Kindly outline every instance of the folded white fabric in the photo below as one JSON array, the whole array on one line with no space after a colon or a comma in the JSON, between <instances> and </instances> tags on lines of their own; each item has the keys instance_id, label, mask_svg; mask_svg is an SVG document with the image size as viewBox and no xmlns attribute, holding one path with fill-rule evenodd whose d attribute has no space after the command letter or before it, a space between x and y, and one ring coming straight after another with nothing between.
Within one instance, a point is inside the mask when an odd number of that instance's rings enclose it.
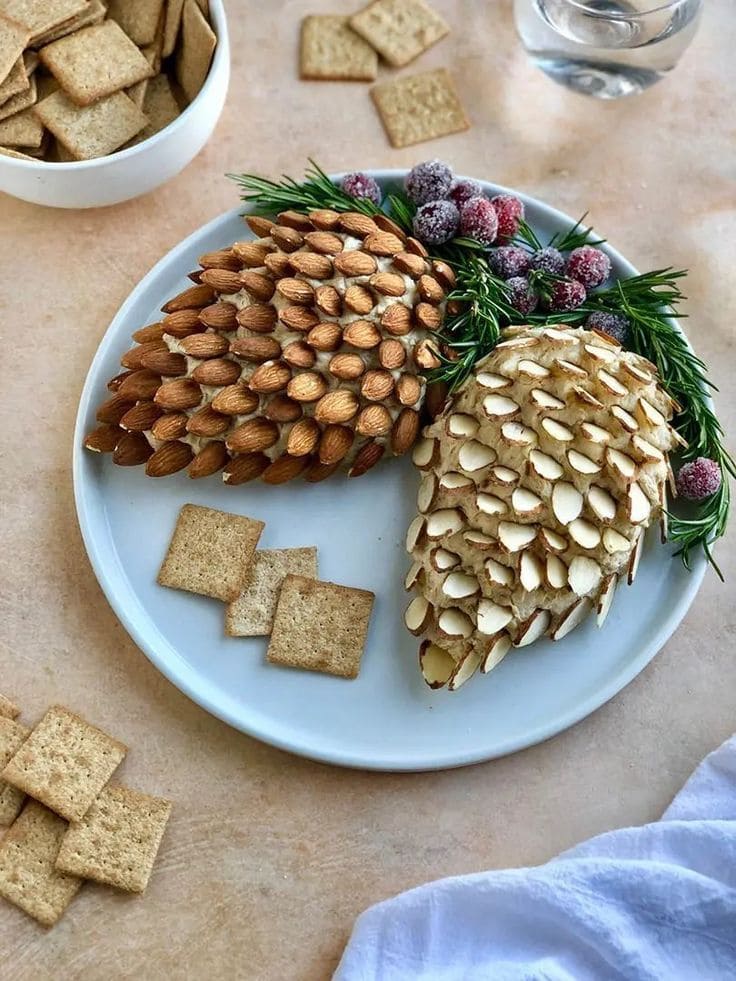
<instances>
[{"instance_id":1,"label":"folded white fabric","mask_svg":"<svg viewBox=\"0 0 736 981\"><path fill-rule=\"evenodd\" d=\"M334 978L338 981L468 981L615 981L724 981L736 978L736 735L703 761L658 823L602 834L564 853L541 867L490 872L441 880L410 891L368 909L359 918Z\"/></svg>"}]
</instances>

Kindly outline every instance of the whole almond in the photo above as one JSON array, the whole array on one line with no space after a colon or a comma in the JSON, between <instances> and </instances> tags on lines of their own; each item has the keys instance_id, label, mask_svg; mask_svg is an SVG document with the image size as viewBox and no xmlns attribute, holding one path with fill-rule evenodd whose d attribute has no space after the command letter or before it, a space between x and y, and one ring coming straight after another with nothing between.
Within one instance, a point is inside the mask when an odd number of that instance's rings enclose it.
<instances>
[{"instance_id":1,"label":"whole almond","mask_svg":"<svg viewBox=\"0 0 736 981\"><path fill-rule=\"evenodd\" d=\"M124 434L117 425L101 424L94 430L87 435L84 440L84 446L91 451L101 453L112 453L117 444Z\"/></svg>"},{"instance_id":2,"label":"whole almond","mask_svg":"<svg viewBox=\"0 0 736 981\"><path fill-rule=\"evenodd\" d=\"M124 434L117 443L113 453L113 463L120 466L136 466L144 463L153 455L153 449L143 435L138 432Z\"/></svg>"},{"instance_id":3,"label":"whole almond","mask_svg":"<svg viewBox=\"0 0 736 981\"><path fill-rule=\"evenodd\" d=\"M379 329L373 322L365 320L355 320L347 325L343 331L343 338L344 342L362 350L367 350L375 347L381 342L381 334Z\"/></svg>"},{"instance_id":4,"label":"whole almond","mask_svg":"<svg viewBox=\"0 0 736 981\"><path fill-rule=\"evenodd\" d=\"M262 364L254 371L249 380L249 386L253 392L262 393L272 393L285 389L291 378L291 371L288 365L279 361L270 361Z\"/></svg>"},{"instance_id":5,"label":"whole almond","mask_svg":"<svg viewBox=\"0 0 736 981\"><path fill-rule=\"evenodd\" d=\"M219 333L209 331L204 333L194 334L182 339L180 345L184 352L191 357L199 359L216 358L227 352L229 347L229 341Z\"/></svg>"},{"instance_id":6,"label":"whole almond","mask_svg":"<svg viewBox=\"0 0 736 981\"><path fill-rule=\"evenodd\" d=\"M447 263L441 260L432 260L432 270L434 277L438 280L445 291L450 291L456 286L456 276L452 267Z\"/></svg>"},{"instance_id":7,"label":"whole almond","mask_svg":"<svg viewBox=\"0 0 736 981\"><path fill-rule=\"evenodd\" d=\"M182 338L196 332L199 332L205 329L203 324L200 320L200 316L203 311L195 310L180 310L167 315L162 322L165 333L176 338Z\"/></svg>"},{"instance_id":8,"label":"whole almond","mask_svg":"<svg viewBox=\"0 0 736 981\"><path fill-rule=\"evenodd\" d=\"M215 268L233 271L238 271L241 265L239 260L230 249L221 249L201 255L198 261L200 265L204 269Z\"/></svg>"},{"instance_id":9,"label":"whole almond","mask_svg":"<svg viewBox=\"0 0 736 981\"><path fill-rule=\"evenodd\" d=\"M188 418L186 425L186 430L193 435L212 438L224 434L229 428L231 421L229 417L219 413L213 409L211 403L204 406Z\"/></svg>"},{"instance_id":10,"label":"whole almond","mask_svg":"<svg viewBox=\"0 0 736 981\"><path fill-rule=\"evenodd\" d=\"M377 271L377 263L375 258L366 252L355 250L342 252L334 258L334 268L345 277L369 276Z\"/></svg>"},{"instance_id":11,"label":"whole almond","mask_svg":"<svg viewBox=\"0 0 736 981\"><path fill-rule=\"evenodd\" d=\"M301 332L306 332L310 330L319 323L319 318L314 311L303 306L292 306L283 308L279 312L279 318L283 324L291 330Z\"/></svg>"},{"instance_id":12,"label":"whole almond","mask_svg":"<svg viewBox=\"0 0 736 981\"><path fill-rule=\"evenodd\" d=\"M331 277L333 273L333 267L332 262L327 256L311 252L297 252L290 255L289 264L294 271L303 275L311 279L326 279Z\"/></svg>"},{"instance_id":13,"label":"whole almond","mask_svg":"<svg viewBox=\"0 0 736 981\"><path fill-rule=\"evenodd\" d=\"M131 408L135 401L134 399L125 399L118 393L114 393L112 397L99 406L96 413L96 420L101 423L106 423L112 425L119 425L120 421L127 411Z\"/></svg>"},{"instance_id":14,"label":"whole almond","mask_svg":"<svg viewBox=\"0 0 736 981\"><path fill-rule=\"evenodd\" d=\"M241 377L241 366L234 361L226 358L206 360L198 365L192 373L192 379L201 385L222 387L234 384Z\"/></svg>"},{"instance_id":15,"label":"whole almond","mask_svg":"<svg viewBox=\"0 0 736 981\"><path fill-rule=\"evenodd\" d=\"M186 358L183 354L171 352L167 349L162 350L156 350L142 356L142 363L144 367L162 376L173 377L181 376L186 374L187 368Z\"/></svg>"},{"instance_id":16,"label":"whole almond","mask_svg":"<svg viewBox=\"0 0 736 981\"><path fill-rule=\"evenodd\" d=\"M162 322L157 322L142 327L133 333L132 337L137 343L142 344L162 339L164 332L164 327Z\"/></svg>"},{"instance_id":17,"label":"whole almond","mask_svg":"<svg viewBox=\"0 0 736 981\"><path fill-rule=\"evenodd\" d=\"M153 397L162 382L160 376L148 369L144 368L134 372L123 381L118 390L118 395L122 398L137 401Z\"/></svg>"},{"instance_id":18,"label":"whole almond","mask_svg":"<svg viewBox=\"0 0 736 981\"><path fill-rule=\"evenodd\" d=\"M282 251L276 251L268 254L265 259L264 264L269 273L276 279L290 275L289 255Z\"/></svg>"},{"instance_id":19,"label":"whole almond","mask_svg":"<svg viewBox=\"0 0 736 981\"><path fill-rule=\"evenodd\" d=\"M271 332L276 325L278 316L276 309L271 304L254 303L237 311L237 321L240 326L253 332L261 334Z\"/></svg>"},{"instance_id":20,"label":"whole almond","mask_svg":"<svg viewBox=\"0 0 736 981\"><path fill-rule=\"evenodd\" d=\"M133 374L133 370L126 370L115 376L107 382L106 388L112 392L117 392L123 383L129 376Z\"/></svg>"},{"instance_id":21,"label":"whole almond","mask_svg":"<svg viewBox=\"0 0 736 981\"><path fill-rule=\"evenodd\" d=\"M162 416L153 423L151 430L153 436L157 439L163 441L177 440L186 434L187 429L188 417L185 413L181 412L175 413L168 413Z\"/></svg>"},{"instance_id":22,"label":"whole almond","mask_svg":"<svg viewBox=\"0 0 736 981\"><path fill-rule=\"evenodd\" d=\"M444 291L438 280L432 276L426 275L422 275L417 282L418 291L423 300L436 305L442 302L445 297Z\"/></svg>"},{"instance_id":23,"label":"whole almond","mask_svg":"<svg viewBox=\"0 0 736 981\"><path fill-rule=\"evenodd\" d=\"M356 431L361 435L373 437L379 436L389 431L392 424L392 417L384 405L376 404L377 405L366 406L358 415L355 425Z\"/></svg>"},{"instance_id":24,"label":"whole almond","mask_svg":"<svg viewBox=\"0 0 736 981\"><path fill-rule=\"evenodd\" d=\"M154 396L154 401L165 409L178 410L184 410L199 405L202 399L202 393L198 384L190 378L179 378L164 383L159 387Z\"/></svg>"},{"instance_id":25,"label":"whole almond","mask_svg":"<svg viewBox=\"0 0 736 981\"><path fill-rule=\"evenodd\" d=\"M362 359L358 354L348 353L338 353L330 360L328 368L330 372L337 378L344 380L353 380L361 376L365 370L365 366Z\"/></svg>"},{"instance_id":26,"label":"whole almond","mask_svg":"<svg viewBox=\"0 0 736 981\"><path fill-rule=\"evenodd\" d=\"M373 216L374 222L381 231L389 232L398 238L400 241L405 242L407 237L403 229L395 222L384 213L381 212Z\"/></svg>"},{"instance_id":27,"label":"whole almond","mask_svg":"<svg viewBox=\"0 0 736 981\"><path fill-rule=\"evenodd\" d=\"M245 268L257 268L263 266L267 254L272 251L272 247L264 243L247 240L236 242L231 246L232 250Z\"/></svg>"},{"instance_id":28,"label":"whole almond","mask_svg":"<svg viewBox=\"0 0 736 981\"><path fill-rule=\"evenodd\" d=\"M233 457L226 465L223 474L223 482L229 485L239 485L259 477L270 463L269 458L262 453L252 453Z\"/></svg>"},{"instance_id":29,"label":"whole almond","mask_svg":"<svg viewBox=\"0 0 736 981\"><path fill-rule=\"evenodd\" d=\"M279 438L279 427L269 420L261 417L257 417L244 422L229 434L226 441L227 448L234 452L245 453L260 452L276 444Z\"/></svg>"},{"instance_id":30,"label":"whole almond","mask_svg":"<svg viewBox=\"0 0 736 981\"><path fill-rule=\"evenodd\" d=\"M338 324L331 322L323 322L312 328L307 335L306 339L309 344L318 351L329 352L337 350L341 343L342 337L342 330Z\"/></svg>"},{"instance_id":31,"label":"whole almond","mask_svg":"<svg viewBox=\"0 0 736 981\"><path fill-rule=\"evenodd\" d=\"M387 399L391 395L394 385L394 381L390 372L382 369L372 369L363 376L361 383L361 394L370 401L377 402L381 402Z\"/></svg>"},{"instance_id":32,"label":"whole almond","mask_svg":"<svg viewBox=\"0 0 736 981\"><path fill-rule=\"evenodd\" d=\"M317 460L310 463L303 476L304 480L311 483L316 483L328 478L338 469L339 463L331 464L323 464Z\"/></svg>"},{"instance_id":33,"label":"whole almond","mask_svg":"<svg viewBox=\"0 0 736 981\"><path fill-rule=\"evenodd\" d=\"M251 215L246 215L245 221L256 236L261 237L267 237L270 233L271 228L276 224L273 220L263 216Z\"/></svg>"},{"instance_id":34,"label":"whole almond","mask_svg":"<svg viewBox=\"0 0 736 981\"><path fill-rule=\"evenodd\" d=\"M340 221L340 214L334 210L328 209L318 209L310 212L308 216L313 226L318 229L325 230L333 230L339 227Z\"/></svg>"},{"instance_id":35,"label":"whole almond","mask_svg":"<svg viewBox=\"0 0 736 981\"><path fill-rule=\"evenodd\" d=\"M357 477L361 476L374 466L381 458L384 452L384 446L374 441L365 444L359 451L354 460L348 473L348 477Z\"/></svg>"},{"instance_id":36,"label":"whole almond","mask_svg":"<svg viewBox=\"0 0 736 981\"><path fill-rule=\"evenodd\" d=\"M285 277L277 282L277 288L279 293L292 303L300 305L311 305L314 301L315 297L314 290L311 285L303 280L291 277Z\"/></svg>"},{"instance_id":37,"label":"whole almond","mask_svg":"<svg viewBox=\"0 0 736 981\"><path fill-rule=\"evenodd\" d=\"M275 338L266 336L259 336L255 337L240 337L233 340L230 344L230 352L249 362L260 363L278 358L281 354L281 346Z\"/></svg>"},{"instance_id":38,"label":"whole almond","mask_svg":"<svg viewBox=\"0 0 736 981\"><path fill-rule=\"evenodd\" d=\"M287 451L290 455L298 457L312 453L320 439L321 430L314 418L302 418L292 426L287 439Z\"/></svg>"},{"instance_id":39,"label":"whole almond","mask_svg":"<svg viewBox=\"0 0 736 981\"><path fill-rule=\"evenodd\" d=\"M316 288L315 293L315 303L318 309L325 314L331 316L340 316L342 312L342 299L340 295L333 286L323 285Z\"/></svg>"},{"instance_id":40,"label":"whole almond","mask_svg":"<svg viewBox=\"0 0 736 981\"><path fill-rule=\"evenodd\" d=\"M331 466L342 460L350 450L354 440L354 431L350 428L342 425L330 424L325 427L320 440L318 454L320 462L325 465Z\"/></svg>"},{"instance_id":41,"label":"whole almond","mask_svg":"<svg viewBox=\"0 0 736 981\"><path fill-rule=\"evenodd\" d=\"M414 348L413 357L416 364L419 368L426 370L432 369L440 366L441 362L438 356L435 347L426 339L417 343Z\"/></svg>"},{"instance_id":42,"label":"whole almond","mask_svg":"<svg viewBox=\"0 0 736 981\"><path fill-rule=\"evenodd\" d=\"M427 272L428 268L427 261L422 257L412 253L403 251L395 255L393 259L393 264L399 271L416 279Z\"/></svg>"},{"instance_id":43,"label":"whole almond","mask_svg":"<svg viewBox=\"0 0 736 981\"><path fill-rule=\"evenodd\" d=\"M259 402L259 397L247 387L244 383L240 382L223 388L213 397L211 405L214 410L229 416L250 414L257 409Z\"/></svg>"},{"instance_id":44,"label":"whole almond","mask_svg":"<svg viewBox=\"0 0 736 981\"><path fill-rule=\"evenodd\" d=\"M390 338L381 342L378 351L378 358L382 367L388 370L394 370L402 367L406 359L406 351L402 343L398 339Z\"/></svg>"},{"instance_id":45,"label":"whole almond","mask_svg":"<svg viewBox=\"0 0 736 981\"><path fill-rule=\"evenodd\" d=\"M316 231L305 234L305 242L314 252L327 255L335 255L341 252L343 248L343 240L337 235L327 231Z\"/></svg>"},{"instance_id":46,"label":"whole almond","mask_svg":"<svg viewBox=\"0 0 736 981\"><path fill-rule=\"evenodd\" d=\"M164 477L180 471L189 465L193 456L193 451L188 444L176 441L165 443L150 456L146 464L145 472L150 477Z\"/></svg>"},{"instance_id":47,"label":"whole almond","mask_svg":"<svg viewBox=\"0 0 736 981\"><path fill-rule=\"evenodd\" d=\"M381 316L381 326L389 333L395 336L402 336L408 333L411 329L412 324L411 320L412 316L411 311L408 307L401 303L393 303L384 310Z\"/></svg>"},{"instance_id":48,"label":"whole almond","mask_svg":"<svg viewBox=\"0 0 736 981\"><path fill-rule=\"evenodd\" d=\"M394 453L400 455L408 451L415 442L419 432L420 424L419 414L411 408L403 408L394 423L391 436L391 446Z\"/></svg>"},{"instance_id":49,"label":"whole almond","mask_svg":"<svg viewBox=\"0 0 736 981\"><path fill-rule=\"evenodd\" d=\"M378 231L378 227L372 219L368 216L359 212L345 212L340 215L339 223L341 228L346 232L356 237L363 238L368 235Z\"/></svg>"},{"instance_id":50,"label":"whole almond","mask_svg":"<svg viewBox=\"0 0 736 981\"><path fill-rule=\"evenodd\" d=\"M363 246L367 251L380 256L388 257L400 252L404 249L403 241L395 235L390 232L384 231L378 231L369 235L364 239Z\"/></svg>"},{"instance_id":51,"label":"whole almond","mask_svg":"<svg viewBox=\"0 0 736 981\"><path fill-rule=\"evenodd\" d=\"M204 270L201 278L203 282L210 286L219 294L229 295L237 293L242 289L241 274L238 272L216 268Z\"/></svg>"},{"instance_id":52,"label":"whole almond","mask_svg":"<svg viewBox=\"0 0 736 981\"><path fill-rule=\"evenodd\" d=\"M229 455L223 442L215 440L206 444L193 458L188 469L189 476L194 479L210 476L221 469L229 459Z\"/></svg>"},{"instance_id":53,"label":"whole almond","mask_svg":"<svg viewBox=\"0 0 736 981\"><path fill-rule=\"evenodd\" d=\"M298 402L309 402L316 401L322 397L327 390L327 383L322 375L314 372L306 371L294 376L289 383L287 389L288 396Z\"/></svg>"},{"instance_id":54,"label":"whole almond","mask_svg":"<svg viewBox=\"0 0 736 981\"><path fill-rule=\"evenodd\" d=\"M406 241L406 251L417 255L424 258L428 258L428 252L424 245L415 238L413 237L408 237Z\"/></svg>"},{"instance_id":55,"label":"whole almond","mask_svg":"<svg viewBox=\"0 0 736 981\"><path fill-rule=\"evenodd\" d=\"M314 351L308 344L303 341L296 341L287 345L283 351L283 359L292 366L306 369L312 367L316 360L316 355Z\"/></svg>"},{"instance_id":56,"label":"whole almond","mask_svg":"<svg viewBox=\"0 0 736 981\"><path fill-rule=\"evenodd\" d=\"M161 307L161 310L166 313L174 312L181 309L202 308L214 302L216 298L214 289L210 286L203 283L202 285L195 285L186 289L170 300Z\"/></svg>"},{"instance_id":57,"label":"whole almond","mask_svg":"<svg viewBox=\"0 0 736 981\"><path fill-rule=\"evenodd\" d=\"M440 311L434 306L426 302L421 302L416 305L414 312L417 323L426 330L431 331L436 331L440 328L442 321L442 316Z\"/></svg>"},{"instance_id":58,"label":"whole almond","mask_svg":"<svg viewBox=\"0 0 736 981\"><path fill-rule=\"evenodd\" d=\"M151 341L144 344L140 344L131 349L122 356L120 360L121 366L131 370L136 370L145 366L142 359L146 353L154 351L169 351L162 339L157 341Z\"/></svg>"},{"instance_id":59,"label":"whole almond","mask_svg":"<svg viewBox=\"0 0 736 981\"><path fill-rule=\"evenodd\" d=\"M295 401L282 393L278 393L267 402L262 412L266 418L278 423L284 423L293 422L300 418L303 412L302 407L299 402Z\"/></svg>"},{"instance_id":60,"label":"whole almond","mask_svg":"<svg viewBox=\"0 0 736 981\"><path fill-rule=\"evenodd\" d=\"M237 314L238 310L235 305L221 301L200 309L199 318L201 323L207 327L228 331L236 329L237 323Z\"/></svg>"},{"instance_id":61,"label":"whole almond","mask_svg":"<svg viewBox=\"0 0 736 981\"><path fill-rule=\"evenodd\" d=\"M420 379L416 375L410 374L402 374L396 382L396 393L398 401L403 405L410 406L415 405L421 397L422 391L422 387Z\"/></svg>"},{"instance_id":62,"label":"whole almond","mask_svg":"<svg viewBox=\"0 0 736 981\"><path fill-rule=\"evenodd\" d=\"M401 296L405 293L406 289L405 283L403 277L399 274L387 272L379 272L370 277L369 282L370 286L382 295L396 297Z\"/></svg>"},{"instance_id":63,"label":"whole almond","mask_svg":"<svg viewBox=\"0 0 736 981\"><path fill-rule=\"evenodd\" d=\"M346 307L356 313L363 315L369 313L375 305L373 297L370 291L361 285L353 284L348 287L345 293L344 299L344 303Z\"/></svg>"},{"instance_id":64,"label":"whole almond","mask_svg":"<svg viewBox=\"0 0 736 981\"><path fill-rule=\"evenodd\" d=\"M345 423L354 417L358 410L359 404L357 395L349 389L339 388L324 395L317 403L314 414L318 422L326 424Z\"/></svg>"},{"instance_id":65,"label":"whole almond","mask_svg":"<svg viewBox=\"0 0 736 981\"><path fill-rule=\"evenodd\" d=\"M129 431L143 432L149 430L157 419L163 414L163 410L153 402L148 400L141 401L127 411L120 421L120 428Z\"/></svg>"},{"instance_id":66,"label":"whole almond","mask_svg":"<svg viewBox=\"0 0 736 981\"><path fill-rule=\"evenodd\" d=\"M300 231L309 231L313 229L313 224L308 216L294 210L288 210L278 214L277 218L280 225L296 229Z\"/></svg>"},{"instance_id":67,"label":"whole almond","mask_svg":"<svg viewBox=\"0 0 736 981\"><path fill-rule=\"evenodd\" d=\"M304 239L301 233L295 229L289 227L277 225L271 231L271 237L274 242L283 252L290 253L295 251L301 247L304 243Z\"/></svg>"},{"instance_id":68,"label":"whole almond","mask_svg":"<svg viewBox=\"0 0 736 981\"><path fill-rule=\"evenodd\" d=\"M296 457L288 454L285 454L272 462L263 472L261 476L262 481L269 484L281 484L293 479L301 474L308 465L308 457Z\"/></svg>"},{"instance_id":69,"label":"whole almond","mask_svg":"<svg viewBox=\"0 0 736 981\"><path fill-rule=\"evenodd\" d=\"M253 300L265 302L270 300L274 293L274 282L270 277L258 272L251 270L245 270L240 276L243 287Z\"/></svg>"}]
</instances>

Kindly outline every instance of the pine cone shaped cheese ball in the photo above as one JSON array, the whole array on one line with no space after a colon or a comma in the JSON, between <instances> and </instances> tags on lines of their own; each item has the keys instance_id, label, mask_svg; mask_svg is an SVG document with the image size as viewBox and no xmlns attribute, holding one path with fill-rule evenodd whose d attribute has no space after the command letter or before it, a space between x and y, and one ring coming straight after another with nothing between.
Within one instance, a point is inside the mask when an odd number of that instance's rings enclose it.
<instances>
[{"instance_id":1,"label":"pine cone shaped cheese ball","mask_svg":"<svg viewBox=\"0 0 736 981\"><path fill-rule=\"evenodd\" d=\"M301 475L310 482L323 479L342 467L352 476L362 475L384 456L404 454L416 441L425 382L421 372L438 364L428 333L442 326L446 293L453 285L453 271L443 263L431 263L423 247L382 215L374 219L357 212L314 211L308 216L286 211L274 222L257 216L246 219L258 237L200 257L201 269L190 275L195 284L164 305L162 321L143 327L133 335L138 344L122 357L124 372L108 383L113 395L98 410L99 427L84 441L88 449L111 453L115 464L144 465L148 476L164 476L186 468L193 478L222 471L226 484L239 484L257 477L269 483L281 483Z\"/></svg>"},{"instance_id":2,"label":"pine cone shaped cheese ball","mask_svg":"<svg viewBox=\"0 0 736 981\"><path fill-rule=\"evenodd\" d=\"M620 576L633 582L646 528L662 511L669 472L668 454L679 438L669 424L674 404L657 382L653 365L601 333L562 327L514 328L483 362L417 442L413 462L424 472L418 495L418 514L408 530L407 548L414 560L405 584L418 592L406 611L406 624L413 633L425 636L419 655L424 676L431 686L457 688L479 668L488 672L513 647L527 646L545 634L559 641L594 610L601 625L607 614Z\"/></svg>"}]
</instances>

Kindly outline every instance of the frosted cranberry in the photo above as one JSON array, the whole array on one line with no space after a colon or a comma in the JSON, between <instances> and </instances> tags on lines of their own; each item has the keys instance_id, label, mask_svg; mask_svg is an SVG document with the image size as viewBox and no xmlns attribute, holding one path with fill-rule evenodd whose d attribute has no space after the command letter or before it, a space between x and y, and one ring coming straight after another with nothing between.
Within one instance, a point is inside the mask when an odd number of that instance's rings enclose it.
<instances>
[{"instance_id":1,"label":"frosted cranberry","mask_svg":"<svg viewBox=\"0 0 736 981\"><path fill-rule=\"evenodd\" d=\"M522 277L514 277L506 281L507 297L509 302L517 311L523 315L531 314L536 308L538 303L538 297L528 280Z\"/></svg>"},{"instance_id":2,"label":"frosted cranberry","mask_svg":"<svg viewBox=\"0 0 736 981\"><path fill-rule=\"evenodd\" d=\"M478 181L472 179L454 180L449 193L449 199L460 209L471 197L483 197L483 189Z\"/></svg>"},{"instance_id":3,"label":"frosted cranberry","mask_svg":"<svg viewBox=\"0 0 736 981\"><path fill-rule=\"evenodd\" d=\"M517 197L509 195L499 195L492 198L491 201L496 211L498 220L498 242L505 243L515 236L518 230L520 220L524 218L524 205Z\"/></svg>"},{"instance_id":4,"label":"frosted cranberry","mask_svg":"<svg viewBox=\"0 0 736 981\"><path fill-rule=\"evenodd\" d=\"M442 244L453 238L457 233L459 222L459 213L455 205L450 200L429 201L418 208L413 221L414 235L427 245L435 245Z\"/></svg>"},{"instance_id":5,"label":"frosted cranberry","mask_svg":"<svg viewBox=\"0 0 736 981\"><path fill-rule=\"evenodd\" d=\"M453 173L448 164L436 159L417 164L409 173L405 181L405 188L408 195L415 204L419 205L446 198L450 191L453 179Z\"/></svg>"},{"instance_id":6,"label":"frosted cranberry","mask_svg":"<svg viewBox=\"0 0 736 981\"><path fill-rule=\"evenodd\" d=\"M676 485L678 494L690 501L700 502L711 496L719 490L722 480L721 468L718 463L708 458L700 457L683 465L677 474Z\"/></svg>"},{"instance_id":7,"label":"frosted cranberry","mask_svg":"<svg viewBox=\"0 0 736 981\"><path fill-rule=\"evenodd\" d=\"M587 294L584 286L576 280L568 279L556 280L552 286L551 299L550 297L549 306L552 311L561 312L572 311L584 303Z\"/></svg>"},{"instance_id":8,"label":"frosted cranberry","mask_svg":"<svg viewBox=\"0 0 736 981\"><path fill-rule=\"evenodd\" d=\"M565 271L567 275L581 283L588 289L592 289L602 284L609 276L611 269L611 262L607 255L600 250L589 246L583 246L572 251L568 258Z\"/></svg>"},{"instance_id":9,"label":"frosted cranberry","mask_svg":"<svg viewBox=\"0 0 736 981\"><path fill-rule=\"evenodd\" d=\"M498 227L498 222L496 210L488 199L483 197L472 197L462 207L460 211L460 231L462 235L472 238L484 244L489 245L495 241Z\"/></svg>"},{"instance_id":10,"label":"frosted cranberry","mask_svg":"<svg viewBox=\"0 0 736 981\"><path fill-rule=\"evenodd\" d=\"M526 250L515 246L502 246L492 251L489 256L489 264L494 273L505 280L514 277L524 277L530 269L530 255Z\"/></svg>"}]
</instances>

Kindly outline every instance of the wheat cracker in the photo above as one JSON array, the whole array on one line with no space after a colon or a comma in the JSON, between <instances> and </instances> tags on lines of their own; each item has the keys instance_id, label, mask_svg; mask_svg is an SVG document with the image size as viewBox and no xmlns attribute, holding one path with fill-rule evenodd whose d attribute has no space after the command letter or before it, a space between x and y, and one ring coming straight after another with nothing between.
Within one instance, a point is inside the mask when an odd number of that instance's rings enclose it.
<instances>
[{"instance_id":1,"label":"wheat cracker","mask_svg":"<svg viewBox=\"0 0 736 981\"><path fill-rule=\"evenodd\" d=\"M61 845L55 867L63 872L110 885L129 892L142 893L147 886L171 811L171 802L165 799L151 796L120 785L110 784L102 790L81 821L71 823Z\"/></svg>"},{"instance_id":2,"label":"wheat cracker","mask_svg":"<svg viewBox=\"0 0 736 981\"><path fill-rule=\"evenodd\" d=\"M371 95L393 147L403 147L468 129L469 122L457 95L452 78L446 69L440 69L411 76L405 76L393 81L376 85L371 90Z\"/></svg>"},{"instance_id":3,"label":"wheat cracker","mask_svg":"<svg viewBox=\"0 0 736 981\"><path fill-rule=\"evenodd\" d=\"M33 110L46 127L71 154L77 160L95 158L114 152L144 128L148 119L123 92L118 92L89 106L81 107L72 102L63 91L58 90L36 105Z\"/></svg>"},{"instance_id":4,"label":"wheat cracker","mask_svg":"<svg viewBox=\"0 0 736 981\"><path fill-rule=\"evenodd\" d=\"M0 120L6 119L35 104L37 100L37 89L35 77L32 75L29 81L28 88L10 98L2 105L0 105Z\"/></svg>"},{"instance_id":5,"label":"wheat cracker","mask_svg":"<svg viewBox=\"0 0 736 981\"><path fill-rule=\"evenodd\" d=\"M442 38L450 31L445 21L422 0L376 0L350 18L350 27L363 38L392 66L400 67L409 63Z\"/></svg>"},{"instance_id":6,"label":"wheat cracker","mask_svg":"<svg viewBox=\"0 0 736 981\"><path fill-rule=\"evenodd\" d=\"M173 92L169 78L164 74L160 74L149 80L143 103L143 110L149 121L145 128L135 137L133 143L138 143L151 137L174 121L180 114L180 109Z\"/></svg>"},{"instance_id":7,"label":"wheat cracker","mask_svg":"<svg viewBox=\"0 0 736 981\"><path fill-rule=\"evenodd\" d=\"M0 770L10 760L28 736L32 730L10 718L0 716ZM0 779L0 827L12 824L22 808L26 795L21 791Z\"/></svg>"},{"instance_id":8,"label":"wheat cracker","mask_svg":"<svg viewBox=\"0 0 736 981\"><path fill-rule=\"evenodd\" d=\"M164 5L164 0L110 0L108 8L108 17L117 22L130 39L140 46L151 44L154 40Z\"/></svg>"},{"instance_id":9,"label":"wheat cracker","mask_svg":"<svg viewBox=\"0 0 736 981\"><path fill-rule=\"evenodd\" d=\"M43 138L43 127L34 113L36 107L33 106L4 119L0 120L0 144L12 147L37 148L41 146Z\"/></svg>"},{"instance_id":10,"label":"wheat cracker","mask_svg":"<svg viewBox=\"0 0 736 981\"><path fill-rule=\"evenodd\" d=\"M3 15L2 0L0 0L0 80L5 81L16 63L21 57L30 37L29 31L22 25Z\"/></svg>"},{"instance_id":11,"label":"wheat cracker","mask_svg":"<svg viewBox=\"0 0 736 981\"><path fill-rule=\"evenodd\" d=\"M107 10L101 0L90 0L86 8L77 15L41 35L34 37L33 42L34 47L39 48L58 40L84 27L99 23L104 20Z\"/></svg>"},{"instance_id":12,"label":"wheat cracker","mask_svg":"<svg viewBox=\"0 0 736 981\"><path fill-rule=\"evenodd\" d=\"M25 792L68 820L79 820L125 756L127 747L62 706L51 706L27 739L0 773L0 777Z\"/></svg>"},{"instance_id":13,"label":"wheat cracker","mask_svg":"<svg viewBox=\"0 0 736 981\"><path fill-rule=\"evenodd\" d=\"M182 17L180 42L176 62L176 78L190 103L199 92L208 74L212 58L217 42L216 36L195 0L185 0Z\"/></svg>"},{"instance_id":14,"label":"wheat cracker","mask_svg":"<svg viewBox=\"0 0 736 981\"><path fill-rule=\"evenodd\" d=\"M167 0L164 29L163 49L162 51L163 57L167 57L172 54L175 48L181 24L184 0Z\"/></svg>"},{"instance_id":15,"label":"wheat cracker","mask_svg":"<svg viewBox=\"0 0 736 981\"><path fill-rule=\"evenodd\" d=\"M4 717L12 719L16 719L20 713L20 708L7 697L0 693L0 717Z\"/></svg>"},{"instance_id":16,"label":"wheat cracker","mask_svg":"<svg viewBox=\"0 0 736 981\"><path fill-rule=\"evenodd\" d=\"M291 574L317 579L317 547L260 550L255 553L251 576L245 588L239 597L228 605L226 612L225 629L228 636L263 636L271 633L280 589L285 576Z\"/></svg>"},{"instance_id":17,"label":"wheat cracker","mask_svg":"<svg viewBox=\"0 0 736 981\"><path fill-rule=\"evenodd\" d=\"M57 871L55 864L61 842L67 829L67 822L34 800L28 802L20 815L0 843L0 895L45 926L53 926L60 918L82 885L82 879Z\"/></svg>"},{"instance_id":18,"label":"wheat cracker","mask_svg":"<svg viewBox=\"0 0 736 981\"><path fill-rule=\"evenodd\" d=\"M273 628L267 656L270 663L326 673L353 679L358 676L374 599L373 592L320 581L297 575L287 575L283 581L275 614Z\"/></svg>"},{"instance_id":19,"label":"wheat cracker","mask_svg":"<svg viewBox=\"0 0 736 981\"><path fill-rule=\"evenodd\" d=\"M305 79L373 81L377 76L378 58L375 50L349 27L349 17L325 15L305 17L302 22L300 50L300 75Z\"/></svg>"},{"instance_id":20,"label":"wheat cracker","mask_svg":"<svg viewBox=\"0 0 736 981\"><path fill-rule=\"evenodd\" d=\"M30 34L30 43L33 44L38 36L74 17L87 7L87 0L0 0L0 13L22 25Z\"/></svg>"},{"instance_id":21,"label":"wheat cracker","mask_svg":"<svg viewBox=\"0 0 736 981\"><path fill-rule=\"evenodd\" d=\"M16 60L6 78L0 84L0 108L10 98L28 89L30 83L26 69L24 57L21 56Z\"/></svg>"}]
</instances>

